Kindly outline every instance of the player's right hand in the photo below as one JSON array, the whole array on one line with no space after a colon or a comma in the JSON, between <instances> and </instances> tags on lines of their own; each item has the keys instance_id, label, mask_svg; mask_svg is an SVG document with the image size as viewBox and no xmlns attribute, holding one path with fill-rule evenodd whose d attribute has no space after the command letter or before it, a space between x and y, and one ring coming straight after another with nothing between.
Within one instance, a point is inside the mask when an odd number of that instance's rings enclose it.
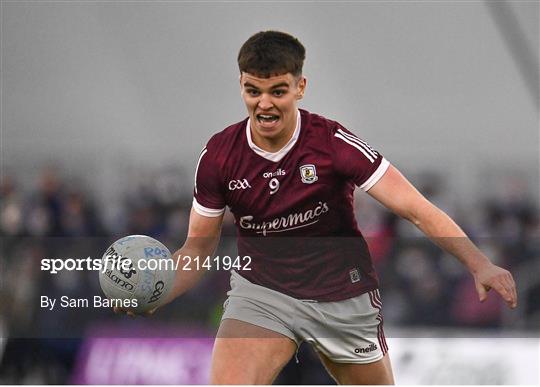
<instances>
[{"instance_id":1,"label":"player's right hand","mask_svg":"<svg viewBox=\"0 0 540 387\"><path fill-rule=\"evenodd\" d=\"M516 285L510 272L489 262L485 264L473 274L478 295L480 302L484 302L487 297L487 292L493 289L500 295L510 308L516 308L518 298L517 296Z\"/></svg>"}]
</instances>

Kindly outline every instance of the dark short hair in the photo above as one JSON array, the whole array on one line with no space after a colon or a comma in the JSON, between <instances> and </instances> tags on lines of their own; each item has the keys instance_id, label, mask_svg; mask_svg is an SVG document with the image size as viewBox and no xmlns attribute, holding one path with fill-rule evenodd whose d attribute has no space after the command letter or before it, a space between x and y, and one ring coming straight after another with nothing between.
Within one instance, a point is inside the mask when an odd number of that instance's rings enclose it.
<instances>
[{"instance_id":1,"label":"dark short hair","mask_svg":"<svg viewBox=\"0 0 540 387\"><path fill-rule=\"evenodd\" d=\"M242 45L237 58L240 72L246 72L263 78L290 73L294 76L301 76L303 64L305 57L305 49L298 39L289 34L278 31L262 31L253 35Z\"/></svg>"}]
</instances>

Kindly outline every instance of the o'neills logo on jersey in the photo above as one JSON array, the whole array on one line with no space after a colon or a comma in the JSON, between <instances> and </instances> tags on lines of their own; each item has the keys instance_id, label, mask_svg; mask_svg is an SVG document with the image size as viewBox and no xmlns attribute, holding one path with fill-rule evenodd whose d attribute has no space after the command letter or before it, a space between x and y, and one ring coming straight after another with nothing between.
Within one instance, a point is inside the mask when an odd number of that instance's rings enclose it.
<instances>
[{"instance_id":1,"label":"o'neills logo on jersey","mask_svg":"<svg viewBox=\"0 0 540 387\"><path fill-rule=\"evenodd\" d=\"M269 178L286 175L286 171L280 168L276 171L272 172L267 172L263 173L263 177L265 178Z\"/></svg>"},{"instance_id":2,"label":"o'neills logo on jersey","mask_svg":"<svg viewBox=\"0 0 540 387\"><path fill-rule=\"evenodd\" d=\"M309 226L318 222L321 215L329 211L329 208L326 202L319 202L317 206L313 209L308 210L304 212L299 212L280 217L269 221L259 222L252 222L253 216L250 215L241 217L239 223L240 227L246 230L255 230L258 234L262 234L265 236L269 233L281 232Z\"/></svg>"}]
</instances>

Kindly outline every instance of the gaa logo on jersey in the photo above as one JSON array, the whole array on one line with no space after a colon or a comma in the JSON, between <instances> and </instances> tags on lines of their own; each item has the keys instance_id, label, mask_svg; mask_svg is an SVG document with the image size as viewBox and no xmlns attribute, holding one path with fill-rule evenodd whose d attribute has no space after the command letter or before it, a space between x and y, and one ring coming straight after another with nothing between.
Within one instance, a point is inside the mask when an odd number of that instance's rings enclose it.
<instances>
[{"instance_id":1,"label":"gaa logo on jersey","mask_svg":"<svg viewBox=\"0 0 540 387\"><path fill-rule=\"evenodd\" d=\"M248 181L247 179L236 179L238 180L233 180L229 181L228 187L230 191L239 190L244 190L250 188L251 188L251 186Z\"/></svg>"},{"instance_id":2,"label":"gaa logo on jersey","mask_svg":"<svg viewBox=\"0 0 540 387\"><path fill-rule=\"evenodd\" d=\"M311 184L317 181L318 179L318 175L317 177L315 165L311 164L307 164L300 167L300 171L302 182L306 184Z\"/></svg>"}]
</instances>

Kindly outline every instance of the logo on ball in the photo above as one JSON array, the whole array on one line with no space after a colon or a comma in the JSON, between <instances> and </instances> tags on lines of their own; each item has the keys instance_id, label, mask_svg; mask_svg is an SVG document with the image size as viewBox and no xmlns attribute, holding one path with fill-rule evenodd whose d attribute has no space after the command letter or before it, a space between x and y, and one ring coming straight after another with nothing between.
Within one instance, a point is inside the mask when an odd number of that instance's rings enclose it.
<instances>
[{"instance_id":1,"label":"logo on ball","mask_svg":"<svg viewBox=\"0 0 540 387\"><path fill-rule=\"evenodd\" d=\"M106 251L102 259L104 263L105 271L100 271L99 276L100 286L108 299L137 300L136 307L129 309L136 313L142 313L160 306L171 288L174 281L176 271L171 269L174 265L170 252L162 243L150 237L142 235L132 235L121 239L113 243Z\"/></svg>"},{"instance_id":2,"label":"logo on ball","mask_svg":"<svg viewBox=\"0 0 540 387\"><path fill-rule=\"evenodd\" d=\"M157 302L163 293L164 285L163 281L158 281L155 285L154 291L152 296L149 301L149 303Z\"/></svg>"}]
</instances>

